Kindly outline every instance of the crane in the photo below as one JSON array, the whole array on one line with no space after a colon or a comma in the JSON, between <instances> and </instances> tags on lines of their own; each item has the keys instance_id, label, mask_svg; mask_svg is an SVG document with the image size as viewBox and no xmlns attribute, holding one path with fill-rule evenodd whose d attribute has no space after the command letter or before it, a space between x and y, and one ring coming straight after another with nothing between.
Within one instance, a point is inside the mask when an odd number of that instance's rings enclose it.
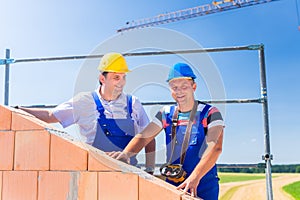
<instances>
[{"instance_id":1,"label":"crane","mask_svg":"<svg viewBox=\"0 0 300 200\"><path fill-rule=\"evenodd\" d=\"M223 0L221 1L214 1L210 4L201 5L196 7L189 8L172 12L169 12L165 14L160 14L154 17L140 19L136 21L126 22L126 26L117 30L117 32L121 32L133 29L148 27L163 24L174 22L187 19L196 17L215 13L234 9L266 3L272 2L277 0Z\"/></svg>"}]
</instances>

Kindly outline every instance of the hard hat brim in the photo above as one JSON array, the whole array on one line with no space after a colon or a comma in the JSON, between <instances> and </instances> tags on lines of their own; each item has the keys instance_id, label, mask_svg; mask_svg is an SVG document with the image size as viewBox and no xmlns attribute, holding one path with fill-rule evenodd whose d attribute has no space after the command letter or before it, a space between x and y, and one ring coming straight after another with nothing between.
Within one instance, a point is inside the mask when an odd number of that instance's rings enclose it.
<instances>
[{"instance_id":1,"label":"hard hat brim","mask_svg":"<svg viewBox=\"0 0 300 200\"><path fill-rule=\"evenodd\" d=\"M98 69L98 70L103 73L103 72L116 73L127 73L132 71L130 70L119 71L113 70L101 70L99 66Z\"/></svg>"},{"instance_id":2,"label":"hard hat brim","mask_svg":"<svg viewBox=\"0 0 300 200\"><path fill-rule=\"evenodd\" d=\"M170 79L166 80L166 82L169 82L173 80L182 79L192 80L194 78L190 77L177 77Z\"/></svg>"}]
</instances>

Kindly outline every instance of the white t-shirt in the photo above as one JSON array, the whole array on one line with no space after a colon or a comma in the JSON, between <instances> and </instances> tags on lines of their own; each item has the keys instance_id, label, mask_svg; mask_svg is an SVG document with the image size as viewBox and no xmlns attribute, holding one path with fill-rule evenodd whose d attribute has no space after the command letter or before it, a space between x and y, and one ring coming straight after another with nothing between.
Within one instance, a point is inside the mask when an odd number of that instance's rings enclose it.
<instances>
[{"instance_id":1,"label":"white t-shirt","mask_svg":"<svg viewBox=\"0 0 300 200\"><path fill-rule=\"evenodd\" d=\"M54 115L59 121L63 127L67 127L73 124L77 124L80 130L80 134L86 138L86 143L91 144L93 143L96 134L97 124L97 120L99 116L99 113L92 95L92 92L83 92L78 94L68 101L61 104L54 108L52 111ZM99 93L99 88L95 90L105 110L104 113L107 118L122 119L127 117L127 95L123 93L120 95L118 99L111 101L107 101L102 98ZM148 125L149 121L148 117L145 111L137 97L132 96L132 114L131 116L134 121L135 134L140 132Z\"/></svg>"}]
</instances>

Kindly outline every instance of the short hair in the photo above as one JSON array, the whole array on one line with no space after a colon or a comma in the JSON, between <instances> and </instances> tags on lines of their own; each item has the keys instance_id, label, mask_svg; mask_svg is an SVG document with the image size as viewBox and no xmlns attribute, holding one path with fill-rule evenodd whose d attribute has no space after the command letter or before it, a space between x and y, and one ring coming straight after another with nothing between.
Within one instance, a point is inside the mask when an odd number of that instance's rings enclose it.
<instances>
[{"instance_id":1,"label":"short hair","mask_svg":"<svg viewBox=\"0 0 300 200\"><path fill-rule=\"evenodd\" d=\"M102 75L106 78L108 73L110 72L101 72L101 76ZM102 85L101 81L99 79L99 84Z\"/></svg>"}]
</instances>

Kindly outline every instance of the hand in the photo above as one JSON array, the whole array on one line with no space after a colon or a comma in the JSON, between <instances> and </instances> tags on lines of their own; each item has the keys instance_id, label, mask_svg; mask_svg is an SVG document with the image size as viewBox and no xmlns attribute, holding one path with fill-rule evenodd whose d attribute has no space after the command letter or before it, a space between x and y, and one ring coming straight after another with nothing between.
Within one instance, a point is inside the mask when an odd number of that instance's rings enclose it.
<instances>
[{"instance_id":1,"label":"hand","mask_svg":"<svg viewBox=\"0 0 300 200\"><path fill-rule=\"evenodd\" d=\"M106 154L110 156L111 157L126 163L129 164L130 164L130 159L128 155L126 153L118 151L119 152L112 151L114 152L107 152Z\"/></svg>"},{"instance_id":2,"label":"hand","mask_svg":"<svg viewBox=\"0 0 300 200\"><path fill-rule=\"evenodd\" d=\"M177 187L177 189L183 189L184 194L185 193L188 193L189 190L192 197L197 197L197 188L200 181L200 177L199 179L196 175L193 175L193 172L186 180Z\"/></svg>"}]
</instances>

